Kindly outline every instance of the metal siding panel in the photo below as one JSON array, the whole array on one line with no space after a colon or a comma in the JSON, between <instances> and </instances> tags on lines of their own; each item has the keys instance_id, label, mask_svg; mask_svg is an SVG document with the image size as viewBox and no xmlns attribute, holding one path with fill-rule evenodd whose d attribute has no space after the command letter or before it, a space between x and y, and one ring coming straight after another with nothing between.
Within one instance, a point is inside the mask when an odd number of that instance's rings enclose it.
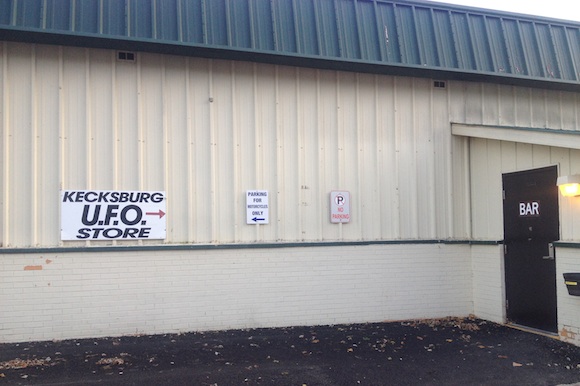
<instances>
[{"instance_id":1,"label":"metal siding panel","mask_svg":"<svg viewBox=\"0 0 580 386\"><path fill-rule=\"evenodd\" d=\"M165 156L166 175L163 189L171 193L171 200L167 200L167 213L173 214L167 217L167 229L171 236L172 242L181 243L190 242L192 233L191 228L192 219L188 214L190 208L193 204L191 199L192 193L190 187L190 181L194 178L190 166L192 161L189 157L191 138L189 134L190 127L188 122L191 117L188 110L190 101L188 94L189 80L187 76L187 59L178 57L165 62L165 67L163 91L165 101L164 108L165 112L164 127L166 145ZM183 212L187 215L177 215ZM156 168L162 166L157 164Z\"/></svg>"},{"instance_id":2,"label":"metal siding panel","mask_svg":"<svg viewBox=\"0 0 580 386\"><path fill-rule=\"evenodd\" d=\"M228 39L227 12L226 0L202 0L204 5L205 23L205 32L207 41L203 43L213 45L226 45L230 43Z\"/></svg>"},{"instance_id":3,"label":"metal siding panel","mask_svg":"<svg viewBox=\"0 0 580 386\"><path fill-rule=\"evenodd\" d=\"M70 3L66 1L56 0L46 0L46 3L44 11L45 13L44 22L45 26L49 29L64 30L71 30L71 8ZM100 32L96 28L93 32Z\"/></svg>"},{"instance_id":4,"label":"metal siding panel","mask_svg":"<svg viewBox=\"0 0 580 386\"><path fill-rule=\"evenodd\" d=\"M213 216L213 208L215 204L213 194L212 175L215 171L213 167L213 152L214 148L212 118L213 104L210 100L213 96L211 79L213 69L211 61L203 59L190 59L187 77L189 87L188 89L189 107L187 111L189 115L189 158L186 162L191 180L189 184L190 189L188 193L191 197L191 206L186 213L190 219L190 225L192 229L190 241L197 243L210 243L213 239L212 231L215 220Z\"/></svg>"},{"instance_id":5,"label":"metal siding panel","mask_svg":"<svg viewBox=\"0 0 580 386\"><path fill-rule=\"evenodd\" d=\"M536 24L536 31L539 43L540 55L543 61L544 71L549 78L560 78L561 74L560 70L560 66L554 50L554 43L549 25L540 24Z\"/></svg>"},{"instance_id":6,"label":"metal siding panel","mask_svg":"<svg viewBox=\"0 0 580 386\"><path fill-rule=\"evenodd\" d=\"M114 189L138 190L140 186L139 175L135 170L140 160L138 135L139 131L139 105L138 96L141 92L140 79L140 67L137 63L133 64L120 62L115 62L114 75L114 92L112 100L114 119L112 125L114 140L113 154L115 179ZM141 61L141 53L136 58Z\"/></svg>"},{"instance_id":7,"label":"metal siding panel","mask_svg":"<svg viewBox=\"0 0 580 386\"><path fill-rule=\"evenodd\" d=\"M235 216L236 188L235 147L235 143L232 90L233 84L232 64L228 62L214 61L212 67L212 94L214 101L211 105L213 110L212 115L211 129L213 133L214 152L213 157L214 189L211 193L215 200L213 205L215 221L212 240L220 242L235 242L235 230L233 225Z\"/></svg>"},{"instance_id":8,"label":"metal siding panel","mask_svg":"<svg viewBox=\"0 0 580 386\"><path fill-rule=\"evenodd\" d=\"M205 22L203 15L202 1L192 1L182 0L181 12L182 12L181 22L182 37L183 41L198 44L204 43L204 31L203 27Z\"/></svg>"},{"instance_id":9,"label":"metal siding panel","mask_svg":"<svg viewBox=\"0 0 580 386\"><path fill-rule=\"evenodd\" d=\"M88 64L86 56L88 51L72 48L63 48L63 92L62 119L64 123L63 155L64 159L63 189L85 189L89 186L87 171L90 167L87 157L88 153L87 148L89 141L87 129L88 112L87 99L87 76Z\"/></svg>"},{"instance_id":10,"label":"metal siding panel","mask_svg":"<svg viewBox=\"0 0 580 386\"><path fill-rule=\"evenodd\" d=\"M376 85L377 125L376 129L378 141L377 145L379 149L377 177L378 185L381 200L380 207L380 237L383 239L396 239L400 237L400 218L398 214L400 198L400 192L397 184L399 171L397 161L398 152L395 110L396 103L395 80L397 78L391 77L378 76Z\"/></svg>"},{"instance_id":11,"label":"metal siding panel","mask_svg":"<svg viewBox=\"0 0 580 386\"><path fill-rule=\"evenodd\" d=\"M8 77L7 61L8 63L7 54L6 43L0 41L0 164L0 247L4 247L8 238L6 234L7 230L7 202L8 196L7 191L9 176L7 170L9 165L7 160L8 152L6 146L8 142L9 131L8 110L9 103L8 96L8 85L7 81Z\"/></svg>"},{"instance_id":12,"label":"metal siding panel","mask_svg":"<svg viewBox=\"0 0 580 386\"><path fill-rule=\"evenodd\" d=\"M154 36L153 10L150 3L139 0L127 0L127 9L128 29L128 36L148 39Z\"/></svg>"},{"instance_id":13,"label":"metal siding panel","mask_svg":"<svg viewBox=\"0 0 580 386\"><path fill-rule=\"evenodd\" d=\"M56 97L59 93L59 81L61 64L59 51L50 46L37 46L35 50L36 61L35 68L36 73L34 77L36 82L35 89L34 104L37 110L35 123L37 142L35 160L35 187L34 191L36 204L35 209L35 244L40 246L53 245L60 237L60 228L57 223L60 216L60 206L55 204L59 201L60 179L60 166L59 162L60 156L59 109L60 98Z\"/></svg>"},{"instance_id":14,"label":"metal siding panel","mask_svg":"<svg viewBox=\"0 0 580 386\"><path fill-rule=\"evenodd\" d=\"M400 59L402 63L414 65L421 65L421 61L419 49L419 43L417 39L416 26L414 15L414 7L397 4L395 11L397 27L398 43L400 47L401 57Z\"/></svg>"},{"instance_id":15,"label":"metal siding panel","mask_svg":"<svg viewBox=\"0 0 580 386\"><path fill-rule=\"evenodd\" d=\"M356 1L350 0L335 0L335 7L337 23L336 30L339 37L339 41L341 54L342 57L357 59L361 59L360 34L360 30L357 21L357 14Z\"/></svg>"},{"instance_id":16,"label":"metal siding panel","mask_svg":"<svg viewBox=\"0 0 580 386\"><path fill-rule=\"evenodd\" d=\"M277 239L282 240L299 240L303 238L300 232L300 181L299 168L295 165L300 165L297 126L297 105L299 98L296 87L297 75L297 69L288 67L280 67L277 78L277 121L278 175L276 204L278 208L278 213L279 233Z\"/></svg>"},{"instance_id":17,"label":"metal siding panel","mask_svg":"<svg viewBox=\"0 0 580 386\"><path fill-rule=\"evenodd\" d=\"M453 206L454 204L452 172L452 162L460 162L459 158L452 160L453 151L452 144L452 139L448 131L450 119L450 95L449 86L444 89L434 88L430 84L425 87L431 93L430 98L430 102L432 111L431 116L431 122L427 123L431 131L432 141L432 150L434 159L431 166L432 170L431 175L433 187L432 198L434 209L434 237L439 238L446 238L452 235L459 237L453 233Z\"/></svg>"},{"instance_id":18,"label":"metal siding panel","mask_svg":"<svg viewBox=\"0 0 580 386\"><path fill-rule=\"evenodd\" d=\"M439 66L440 64L435 32L432 10L429 8L415 7L415 22L417 31L420 50L421 51L422 65L433 66Z\"/></svg>"},{"instance_id":19,"label":"metal siding panel","mask_svg":"<svg viewBox=\"0 0 580 386\"><path fill-rule=\"evenodd\" d=\"M315 3L308 0L301 0L304 1L308 1L308 3L314 3L316 15L316 23L318 34L319 55L333 57L342 57L344 53L341 50L339 32L337 22L336 0L320 2Z\"/></svg>"},{"instance_id":20,"label":"metal siding panel","mask_svg":"<svg viewBox=\"0 0 580 386\"><path fill-rule=\"evenodd\" d=\"M275 48L274 21L273 23L272 5L271 0L254 0L250 2L251 12L250 18L252 19L251 25L253 26L252 31L252 47L258 50L274 50Z\"/></svg>"},{"instance_id":21,"label":"metal siding panel","mask_svg":"<svg viewBox=\"0 0 580 386\"><path fill-rule=\"evenodd\" d=\"M477 68L475 62L473 50L471 34L467 15L463 13L452 12L451 17L453 29L453 35L455 38L456 51L458 54L458 67L467 70L472 70Z\"/></svg>"},{"instance_id":22,"label":"metal siding panel","mask_svg":"<svg viewBox=\"0 0 580 386\"><path fill-rule=\"evenodd\" d=\"M5 241L5 246L33 246L35 233L34 213L35 209L34 200L36 194L34 180L36 173L33 157L36 142L34 138L35 130L35 110L32 103L32 98L35 92L34 77L34 51L32 45L10 45L6 52L7 58L6 65L10 80L7 84L5 98L8 98L8 105L6 110L8 126L5 130L5 175L7 179L5 203L5 211L7 237Z\"/></svg>"},{"instance_id":23,"label":"metal siding panel","mask_svg":"<svg viewBox=\"0 0 580 386\"><path fill-rule=\"evenodd\" d=\"M277 133L277 110L279 105L277 98L277 74L278 68L270 65L255 65L256 80L255 107L257 140L256 157L257 164L253 166L256 170L256 187L268 190L275 201L270 205L270 224L266 227L261 226L256 229L256 236L251 240L278 240L278 211L277 207L279 198L278 193L278 161L277 156L278 152Z\"/></svg>"},{"instance_id":24,"label":"metal siding panel","mask_svg":"<svg viewBox=\"0 0 580 386\"><path fill-rule=\"evenodd\" d=\"M357 1L357 24L360 30L361 37L360 41L362 45L361 50L361 60L380 61L383 57L382 53L385 39L384 31L382 27L378 22L378 16L376 8L377 7L376 2Z\"/></svg>"},{"instance_id":25,"label":"metal siding panel","mask_svg":"<svg viewBox=\"0 0 580 386\"><path fill-rule=\"evenodd\" d=\"M537 77L541 77L545 74L537 38L534 24L529 22L520 22L521 40L526 57L528 66L529 75Z\"/></svg>"},{"instance_id":26,"label":"metal siding panel","mask_svg":"<svg viewBox=\"0 0 580 386\"><path fill-rule=\"evenodd\" d=\"M90 115L87 123L90 137L89 152L89 161L91 165L89 181L90 188L99 189L113 189L115 184L114 177L115 164L113 155L114 143L113 131L111 125L114 115L114 108L112 104L113 80L114 73L112 64L115 59L111 51L92 50L89 54L88 93Z\"/></svg>"},{"instance_id":27,"label":"metal siding panel","mask_svg":"<svg viewBox=\"0 0 580 386\"><path fill-rule=\"evenodd\" d=\"M494 65L492 59L492 54L490 50L490 45L488 40L486 24L485 20L483 16L470 14L468 18L471 34L471 40L470 44L474 50L476 67L471 69L482 71L494 71Z\"/></svg>"},{"instance_id":28,"label":"metal siding panel","mask_svg":"<svg viewBox=\"0 0 580 386\"><path fill-rule=\"evenodd\" d=\"M416 170L410 169L409 173L416 173L417 204L417 237L423 239L432 239L436 237L437 231L435 228L436 212L435 198L438 194L434 180L436 156L434 145L433 128L432 81L428 79L415 79L413 83L413 100L412 111L415 116L413 124L414 126Z\"/></svg>"},{"instance_id":29,"label":"metal siding panel","mask_svg":"<svg viewBox=\"0 0 580 386\"><path fill-rule=\"evenodd\" d=\"M418 230L419 215L417 206L418 200L418 180L417 170L416 127L414 110L415 106L414 101L413 78L406 78L400 77L396 78L395 89L396 96L395 103L396 119L395 117L397 150L398 179L397 183L400 196L400 205L399 210L400 224L399 237L403 239L416 239L419 237Z\"/></svg>"},{"instance_id":30,"label":"metal siding panel","mask_svg":"<svg viewBox=\"0 0 580 386\"><path fill-rule=\"evenodd\" d=\"M245 209L246 201L245 191L250 190L266 189L257 184L257 150L256 145L258 141L256 130L256 112L254 108L256 95L254 65L247 62L235 62L233 68L232 101L233 99L234 146L233 151L234 155L235 197L235 210L232 214L231 222L235 229L235 240L255 241L255 231L254 227L246 225L246 213Z\"/></svg>"},{"instance_id":31,"label":"metal siding panel","mask_svg":"<svg viewBox=\"0 0 580 386\"><path fill-rule=\"evenodd\" d=\"M362 194L359 178L359 171L362 166L359 161L360 146L358 133L361 128L358 124L358 118L360 105L358 100L359 90L357 86L357 74L346 72L338 72L338 105L337 118L338 122L337 129L338 140L337 157L338 177L335 182L337 190L347 190L351 192L351 222L346 226L342 226L340 239L351 240L361 240L361 219L360 206ZM364 188L371 189L371 185Z\"/></svg>"},{"instance_id":32,"label":"metal siding panel","mask_svg":"<svg viewBox=\"0 0 580 386\"><path fill-rule=\"evenodd\" d=\"M379 26L383 28L383 32L386 49L386 61L390 63L402 63L402 57L401 48L399 44L399 35L397 19L395 15L395 8L393 4L387 3L377 3L377 10L379 14Z\"/></svg>"},{"instance_id":33,"label":"metal siding panel","mask_svg":"<svg viewBox=\"0 0 580 386\"><path fill-rule=\"evenodd\" d=\"M42 2L37 0L14 0L13 12L14 18L14 24L32 28L42 28L43 23L42 6ZM68 2L70 0L64 0Z\"/></svg>"},{"instance_id":34,"label":"metal siding panel","mask_svg":"<svg viewBox=\"0 0 580 386\"><path fill-rule=\"evenodd\" d=\"M130 36L129 24L132 16L130 11L135 10L127 5L128 1L108 0L101 0L99 11L100 16L99 27L102 33L120 36Z\"/></svg>"},{"instance_id":35,"label":"metal siding panel","mask_svg":"<svg viewBox=\"0 0 580 386\"><path fill-rule=\"evenodd\" d=\"M503 30L505 35L505 39L507 48L511 62L511 66L513 67L512 72L517 75L529 75L529 65L523 45L523 39L518 21L509 19L502 19Z\"/></svg>"},{"instance_id":36,"label":"metal siding panel","mask_svg":"<svg viewBox=\"0 0 580 386\"><path fill-rule=\"evenodd\" d=\"M273 15L272 19L275 24L274 31L276 38L276 48L278 52L283 52L285 51L293 53L297 53L299 52L297 48L298 45L296 36L297 34L297 27L294 4L295 0L291 1L278 1L272 3L273 9ZM311 32L307 31L305 32L308 34ZM317 35L309 35L313 37ZM311 41L315 41L315 39L311 39Z\"/></svg>"},{"instance_id":37,"label":"metal siding panel","mask_svg":"<svg viewBox=\"0 0 580 386\"><path fill-rule=\"evenodd\" d=\"M580 81L580 28L576 29L572 28L568 28L567 33L569 44L574 63L574 72L576 75L576 80Z\"/></svg>"},{"instance_id":38,"label":"metal siding panel","mask_svg":"<svg viewBox=\"0 0 580 386\"><path fill-rule=\"evenodd\" d=\"M12 0L0 0L0 24L6 25L10 25L11 23L11 17L13 13L12 12L14 1Z\"/></svg>"},{"instance_id":39,"label":"metal siding panel","mask_svg":"<svg viewBox=\"0 0 580 386\"><path fill-rule=\"evenodd\" d=\"M377 240L381 239L382 221L389 221L381 216L381 195L379 186L381 178L379 170L381 166L380 151L381 143L379 139L378 120L380 106L377 97L377 76L364 74L359 74L357 81L357 98L358 106L357 110L358 144L358 167L357 196L354 201L356 205L356 218L360 223L360 239Z\"/></svg>"},{"instance_id":40,"label":"metal siding panel","mask_svg":"<svg viewBox=\"0 0 580 386\"><path fill-rule=\"evenodd\" d=\"M326 223L325 213L321 191L319 152L320 146L318 132L318 111L319 107L318 94L318 71L310 69L300 69L297 86L300 95L297 106L299 119L297 127L300 147L299 157L300 161L300 208L301 214L300 218L301 240L319 240L322 224Z\"/></svg>"},{"instance_id":41,"label":"metal siding panel","mask_svg":"<svg viewBox=\"0 0 580 386\"><path fill-rule=\"evenodd\" d=\"M552 26L551 30L554 44L553 48L561 70L561 79L578 80L580 75L574 67L574 63L572 55L573 53L569 43L565 27Z\"/></svg>"},{"instance_id":42,"label":"metal siding panel","mask_svg":"<svg viewBox=\"0 0 580 386\"><path fill-rule=\"evenodd\" d=\"M101 33L100 22L101 12L99 0L85 0L80 2L69 2L69 12L74 15L74 25L72 26L74 31L79 31L85 33ZM61 1L59 6L63 7L63 2Z\"/></svg>"},{"instance_id":43,"label":"metal siding panel","mask_svg":"<svg viewBox=\"0 0 580 386\"><path fill-rule=\"evenodd\" d=\"M442 11L434 10L433 13L434 32L437 45L439 64L444 67L448 67L452 68L457 67L457 53L455 47L449 11Z\"/></svg>"},{"instance_id":44,"label":"metal siding panel","mask_svg":"<svg viewBox=\"0 0 580 386\"><path fill-rule=\"evenodd\" d=\"M227 10L228 29L229 35L228 40L230 45L234 47L247 48L251 48L252 46L251 31L254 27L253 23L251 23L249 7L248 6L248 0L243 1L235 0L229 0L226 4Z\"/></svg>"},{"instance_id":45,"label":"metal siding panel","mask_svg":"<svg viewBox=\"0 0 580 386\"><path fill-rule=\"evenodd\" d=\"M518 126L517 119L518 115L517 113L516 96L516 91L514 87L508 86L498 86L497 89L497 94L498 116L497 120L499 125L506 126Z\"/></svg>"},{"instance_id":46,"label":"metal siding panel","mask_svg":"<svg viewBox=\"0 0 580 386\"><path fill-rule=\"evenodd\" d=\"M139 160L140 167L137 171L140 177L139 190L163 190L165 186L165 175L167 168L165 161L165 154L166 142L165 133L167 114L167 94L165 88L165 57L160 55L144 55L139 59L140 71L140 82L139 107L140 113L138 126L140 131L139 136L139 141L141 145Z\"/></svg>"},{"instance_id":47,"label":"metal siding panel","mask_svg":"<svg viewBox=\"0 0 580 386\"><path fill-rule=\"evenodd\" d=\"M179 32L180 22L178 16L178 0L165 0L161 1L153 1L154 11L155 29L154 38L167 41L181 41L181 35Z\"/></svg>"},{"instance_id":48,"label":"metal siding panel","mask_svg":"<svg viewBox=\"0 0 580 386\"><path fill-rule=\"evenodd\" d=\"M338 85L336 73L332 72L321 71L319 74L319 95L318 100L319 106L318 117L319 121L318 128L320 148L320 176L322 181L320 194L323 198L324 208L327 216L323 218L323 223L322 236L322 240L335 240L339 239L339 227L328 226L329 221L329 217L328 195L331 190L344 189L341 187L337 187L339 175L338 162L337 156L339 143L337 127L339 123L337 113L339 108L338 99Z\"/></svg>"},{"instance_id":49,"label":"metal siding panel","mask_svg":"<svg viewBox=\"0 0 580 386\"><path fill-rule=\"evenodd\" d=\"M486 21L489 27L487 30L492 53L495 64L495 71L502 73L515 73L510 62L510 56L506 46L506 35L502 25L502 20L498 18L486 17Z\"/></svg>"}]
</instances>

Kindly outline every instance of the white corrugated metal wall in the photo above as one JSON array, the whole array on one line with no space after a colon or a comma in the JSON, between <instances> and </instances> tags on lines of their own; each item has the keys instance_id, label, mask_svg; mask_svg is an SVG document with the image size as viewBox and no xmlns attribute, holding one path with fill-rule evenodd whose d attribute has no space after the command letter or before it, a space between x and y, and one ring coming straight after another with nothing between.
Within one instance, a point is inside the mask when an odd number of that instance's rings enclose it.
<instances>
[{"instance_id":1,"label":"white corrugated metal wall","mask_svg":"<svg viewBox=\"0 0 580 386\"><path fill-rule=\"evenodd\" d=\"M461 210L455 210L450 169L452 148L448 112L453 101L450 90L433 89L431 80L369 75L138 53L136 63L117 62L114 51L6 43L2 44L2 142L3 178L2 245L15 247L59 245L59 189L167 190L168 200L168 243L189 243L324 240L431 239L465 238L466 220ZM267 189L270 193L270 225L256 227L246 225L244 191L250 189ZM328 193L337 189L352 192L352 222L346 225L329 224Z\"/></svg>"},{"instance_id":2,"label":"white corrugated metal wall","mask_svg":"<svg viewBox=\"0 0 580 386\"><path fill-rule=\"evenodd\" d=\"M138 53L136 63L118 62L114 51L5 43L1 45L2 178L2 245L14 247L59 245L59 189L166 190L168 195L167 243L212 243L333 240L436 239L501 239L497 225L500 206L483 207L477 196L495 187L477 179L471 183L486 185L473 190L475 218L471 234L469 208L469 149L465 138L451 137L448 122L579 130L579 98L576 94L473 83L449 82L446 89L436 89L429 79L404 78ZM246 226L244 190L265 188L271 194L270 225ZM352 191L352 221L347 225L329 224L328 192L337 189ZM518 146L518 164L512 162L502 170L554 162L575 163L563 150L541 150L555 155L526 163L519 158L540 148L503 144L504 154L507 146ZM472 149L471 167L483 166ZM489 170L501 171L490 162Z\"/></svg>"}]
</instances>

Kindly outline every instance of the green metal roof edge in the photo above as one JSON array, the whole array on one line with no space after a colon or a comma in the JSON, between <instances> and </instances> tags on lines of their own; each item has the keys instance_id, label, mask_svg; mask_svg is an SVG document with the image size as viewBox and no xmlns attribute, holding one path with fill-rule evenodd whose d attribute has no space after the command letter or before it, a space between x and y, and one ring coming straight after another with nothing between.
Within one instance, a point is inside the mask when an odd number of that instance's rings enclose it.
<instances>
[{"instance_id":1,"label":"green metal roof edge","mask_svg":"<svg viewBox=\"0 0 580 386\"><path fill-rule=\"evenodd\" d=\"M127 50L234 60L240 60L297 66L385 74L478 81L576 91L580 90L580 23L569 21L419 0L286 0L282 3L263 0L168 0L161 2L150 0L64 0L54 1L0 0L0 40Z\"/></svg>"},{"instance_id":2,"label":"green metal roof edge","mask_svg":"<svg viewBox=\"0 0 580 386\"><path fill-rule=\"evenodd\" d=\"M24 29L0 26L0 40L29 43L131 51L226 60L244 61L291 66L386 75L451 80L483 82L575 92L580 92L580 82L571 82L558 79L547 79L521 75L505 74L459 69L435 67L383 62L320 56L263 50L236 48L226 48L220 45L206 45L130 37L119 37L63 31L48 31L40 29Z\"/></svg>"}]
</instances>

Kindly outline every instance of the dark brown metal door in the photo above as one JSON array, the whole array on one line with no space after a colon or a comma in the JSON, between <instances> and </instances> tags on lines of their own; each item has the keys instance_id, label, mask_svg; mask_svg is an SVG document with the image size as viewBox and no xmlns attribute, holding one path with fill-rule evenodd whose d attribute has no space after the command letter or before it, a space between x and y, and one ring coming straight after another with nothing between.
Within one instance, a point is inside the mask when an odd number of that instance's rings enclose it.
<instances>
[{"instance_id":1,"label":"dark brown metal door","mask_svg":"<svg viewBox=\"0 0 580 386\"><path fill-rule=\"evenodd\" d=\"M555 268L555 258L551 243L559 239L559 220L557 178L557 166L507 174L503 174L504 203L503 207L504 219L505 272L507 307L507 317L509 322L550 332L557 332L556 277Z\"/></svg>"}]
</instances>

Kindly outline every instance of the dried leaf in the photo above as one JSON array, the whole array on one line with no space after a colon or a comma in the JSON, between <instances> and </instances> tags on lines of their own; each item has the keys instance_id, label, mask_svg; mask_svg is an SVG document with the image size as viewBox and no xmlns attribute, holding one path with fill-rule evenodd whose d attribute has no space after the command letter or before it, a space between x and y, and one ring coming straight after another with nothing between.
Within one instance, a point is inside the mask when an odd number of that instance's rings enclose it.
<instances>
[{"instance_id":1,"label":"dried leaf","mask_svg":"<svg viewBox=\"0 0 580 386\"><path fill-rule=\"evenodd\" d=\"M514 367L522 367L523 365L519 363L515 362L513 362L512 365Z\"/></svg>"}]
</instances>

